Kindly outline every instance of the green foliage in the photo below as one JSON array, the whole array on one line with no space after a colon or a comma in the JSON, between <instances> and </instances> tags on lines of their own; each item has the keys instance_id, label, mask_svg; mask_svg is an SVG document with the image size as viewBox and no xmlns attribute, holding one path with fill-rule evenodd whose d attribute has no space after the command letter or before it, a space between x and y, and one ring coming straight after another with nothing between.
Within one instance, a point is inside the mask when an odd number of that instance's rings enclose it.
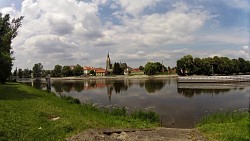
<instances>
[{"instance_id":1,"label":"green foliage","mask_svg":"<svg viewBox=\"0 0 250 141\"><path fill-rule=\"evenodd\" d=\"M95 76L96 74L97 73L93 70L90 70L90 75Z\"/></svg>"},{"instance_id":2,"label":"green foliage","mask_svg":"<svg viewBox=\"0 0 250 141\"><path fill-rule=\"evenodd\" d=\"M43 69L43 65L40 63L36 63L38 64L34 64L33 69L33 74L34 78L39 77L43 76L42 75Z\"/></svg>"},{"instance_id":3,"label":"green foliage","mask_svg":"<svg viewBox=\"0 0 250 141\"><path fill-rule=\"evenodd\" d=\"M113 69L113 73L117 75L122 75L124 72L125 71L121 68L120 63L116 63L115 61Z\"/></svg>"},{"instance_id":4,"label":"green foliage","mask_svg":"<svg viewBox=\"0 0 250 141\"><path fill-rule=\"evenodd\" d=\"M246 140L244 141L250 140L249 132L250 126L250 124L249 113L241 111L237 111L231 112L233 111L227 111L210 115L205 117L197 124L197 128L206 136L211 140Z\"/></svg>"},{"instance_id":5,"label":"green foliage","mask_svg":"<svg viewBox=\"0 0 250 141\"><path fill-rule=\"evenodd\" d=\"M136 119L140 119L145 120L151 122L159 122L160 118L159 119L159 114L156 113L152 111L145 111L139 110L137 111L133 111L135 112L131 113L131 117L135 118Z\"/></svg>"},{"instance_id":6,"label":"green foliage","mask_svg":"<svg viewBox=\"0 0 250 141\"><path fill-rule=\"evenodd\" d=\"M23 77L26 78L31 78L31 75L32 71L28 69L24 69L23 73Z\"/></svg>"},{"instance_id":7,"label":"green foliage","mask_svg":"<svg viewBox=\"0 0 250 141\"><path fill-rule=\"evenodd\" d=\"M111 109L113 110L109 113L112 115L117 116L124 116L125 118L126 114L127 116L126 109L125 107L121 108L117 108Z\"/></svg>"},{"instance_id":8,"label":"green foliage","mask_svg":"<svg viewBox=\"0 0 250 141\"><path fill-rule=\"evenodd\" d=\"M157 62L148 62L145 66L144 70L145 74L150 75L154 75L160 72L162 72L163 65L161 63Z\"/></svg>"},{"instance_id":9,"label":"green foliage","mask_svg":"<svg viewBox=\"0 0 250 141\"><path fill-rule=\"evenodd\" d=\"M142 70L140 71L144 70L144 67L143 66L139 66L139 70Z\"/></svg>"},{"instance_id":10,"label":"green foliage","mask_svg":"<svg viewBox=\"0 0 250 141\"><path fill-rule=\"evenodd\" d=\"M11 70L13 65L11 61L15 59L12 56L13 52L11 46L12 40L16 37L18 32L17 31L18 29L21 25L21 21L23 18L24 17L20 17L16 19L11 19L9 15L10 14L3 15L0 11L0 65L1 63L0 72L0 83L4 83L11 74Z\"/></svg>"},{"instance_id":11,"label":"green foliage","mask_svg":"<svg viewBox=\"0 0 250 141\"><path fill-rule=\"evenodd\" d=\"M71 66L64 66L62 69L62 75L66 77L74 75L73 74L73 73L70 67Z\"/></svg>"},{"instance_id":12,"label":"green foliage","mask_svg":"<svg viewBox=\"0 0 250 141\"><path fill-rule=\"evenodd\" d=\"M45 91L41 91L31 87L21 84L13 83L9 83L5 85L0 85L0 140L64 140L69 137L86 129L91 128L151 128L156 126L156 123L152 123L138 119L136 119L126 116L116 116L106 113L102 112L92 105L88 104L73 104L75 103L74 99L67 97L62 99L58 97L51 93ZM58 120L54 121L51 119L60 117Z\"/></svg>"},{"instance_id":13,"label":"green foliage","mask_svg":"<svg viewBox=\"0 0 250 141\"><path fill-rule=\"evenodd\" d=\"M61 77L62 75L62 66L60 65L55 65L53 72L53 77Z\"/></svg>"},{"instance_id":14,"label":"green foliage","mask_svg":"<svg viewBox=\"0 0 250 141\"><path fill-rule=\"evenodd\" d=\"M72 96L62 96L61 98L72 104L81 104L81 101L79 99L71 97Z\"/></svg>"},{"instance_id":15,"label":"green foliage","mask_svg":"<svg viewBox=\"0 0 250 141\"><path fill-rule=\"evenodd\" d=\"M207 57L209 58L201 58L203 59L197 58L193 59L191 55L187 55L182 58L178 60L177 61L177 73L180 75L191 75L195 74L200 75L222 74L227 74L240 73L245 73L250 72L250 61L246 61L242 58L236 59L230 59L227 57L222 57L214 56L213 58Z\"/></svg>"},{"instance_id":16,"label":"green foliage","mask_svg":"<svg viewBox=\"0 0 250 141\"><path fill-rule=\"evenodd\" d=\"M73 72L73 73L75 76L79 76L83 75L83 68L78 64L74 67Z\"/></svg>"}]
</instances>

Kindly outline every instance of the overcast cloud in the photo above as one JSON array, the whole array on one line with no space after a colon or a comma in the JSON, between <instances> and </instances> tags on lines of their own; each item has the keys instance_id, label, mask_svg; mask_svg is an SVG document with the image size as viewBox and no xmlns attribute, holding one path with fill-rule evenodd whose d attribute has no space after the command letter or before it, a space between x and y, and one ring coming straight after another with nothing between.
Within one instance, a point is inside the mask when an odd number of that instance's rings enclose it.
<instances>
[{"instance_id":1,"label":"overcast cloud","mask_svg":"<svg viewBox=\"0 0 250 141\"><path fill-rule=\"evenodd\" d=\"M78 64L96 67L104 67L107 54L109 51L112 63L117 62L125 62L132 67L138 67L145 64L149 61L163 61L165 66L175 66L176 60L185 55L190 54L196 57L211 57L215 55L233 58L242 57L249 60L249 50L250 38L249 34L250 2L246 0L223 0L219 1L213 0L209 1L191 0L187 2L170 0L90 0L86 1L68 0L1 0L0 5L0 11L4 14L8 13L13 17L23 16L25 17L19 30L19 34L13 41L12 46L14 50L15 63L13 67L24 68L32 68L35 63L42 63L45 69L53 69L56 64L65 65L74 65Z\"/></svg>"}]
</instances>

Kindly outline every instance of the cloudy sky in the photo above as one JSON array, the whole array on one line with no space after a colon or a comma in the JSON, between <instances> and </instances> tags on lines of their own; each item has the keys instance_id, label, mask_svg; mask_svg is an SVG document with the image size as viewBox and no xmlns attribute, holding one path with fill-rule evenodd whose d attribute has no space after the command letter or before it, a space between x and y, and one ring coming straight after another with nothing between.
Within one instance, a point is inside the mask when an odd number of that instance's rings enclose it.
<instances>
[{"instance_id":1,"label":"cloudy sky","mask_svg":"<svg viewBox=\"0 0 250 141\"><path fill-rule=\"evenodd\" d=\"M12 45L14 52L15 61L14 67L31 69L35 63L42 63L45 69L53 69L56 64L65 65L74 65L78 64L96 67L105 67L105 59L109 51L112 63L117 62L125 62L132 67L138 67L145 64L149 61L156 61L163 62L167 66L175 66L177 60L185 55L190 54L194 57L199 57L226 56L232 58L242 57L246 59L250 60L250 0L145 0L0 0L0 11L4 14L9 14L13 17L23 16L25 17L19 30L19 34L13 41Z\"/></svg>"}]
</instances>

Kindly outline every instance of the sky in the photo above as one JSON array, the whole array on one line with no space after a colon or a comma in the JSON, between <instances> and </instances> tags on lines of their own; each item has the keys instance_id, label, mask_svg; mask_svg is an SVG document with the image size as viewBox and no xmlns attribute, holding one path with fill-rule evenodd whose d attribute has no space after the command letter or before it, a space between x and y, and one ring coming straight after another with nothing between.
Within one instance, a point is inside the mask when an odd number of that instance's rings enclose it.
<instances>
[{"instance_id":1,"label":"sky","mask_svg":"<svg viewBox=\"0 0 250 141\"><path fill-rule=\"evenodd\" d=\"M192 56L201 58L217 56L223 56L231 58L237 58L241 57L250 61L250 0L0 0L0 12L4 14L9 14L14 18L24 16L18 35L12 42L12 46L15 59L13 68L31 69L37 63L42 63L45 69L53 69L58 64L62 66L79 64L83 66L101 67L105 67L106 56L110 53L111 63L118 62L125 62L129 67L137 68L142 65L143 67L148 61L159 62L163 62L164 65L173 67L176 65L176 61L185 55L191 54Z\"/></svg>"}]
</instances>

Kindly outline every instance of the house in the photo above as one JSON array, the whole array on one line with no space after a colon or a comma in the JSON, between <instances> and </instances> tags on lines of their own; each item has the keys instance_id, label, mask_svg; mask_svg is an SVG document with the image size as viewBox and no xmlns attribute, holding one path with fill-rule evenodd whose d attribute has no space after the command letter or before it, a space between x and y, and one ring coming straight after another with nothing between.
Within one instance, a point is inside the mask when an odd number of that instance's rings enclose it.
<instances>
[{"instance_id":1,"label":"house","mask_svg":"<svg viewBox=\"0 0 250 141\"><path fill-rule=\"evenodd\" d=\"M103 68L95 68L96 77L97 76L105 76L106 70Z\"/></svg>"},{"instance_id":2,"label":"house","mask_svg":"<svg viewBox=\"0 0 250 141\"><path fill-rule=\"evenodd\" d=\"M85 75L89 75L91 70L95 70L95 68L87 66L84 66L83 69L83 71Z\"/></svg>"}]
</instances>

